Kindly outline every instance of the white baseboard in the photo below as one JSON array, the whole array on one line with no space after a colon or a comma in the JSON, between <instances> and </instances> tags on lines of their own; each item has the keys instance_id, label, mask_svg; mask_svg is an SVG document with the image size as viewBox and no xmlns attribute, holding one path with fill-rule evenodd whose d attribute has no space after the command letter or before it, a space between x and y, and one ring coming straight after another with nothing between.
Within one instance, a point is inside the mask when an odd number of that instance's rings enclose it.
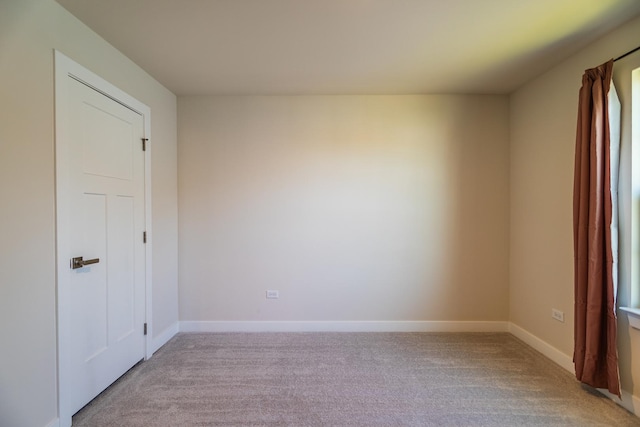
<instances>
[{"instance_id":1,"label":"white baseboard","mask_svg":"<svg viewBox=\"0 0 640 427\"><path fill-rule=\"evenodd\" d=\"M513 335L523 341L531 347L538 351L568 371L574 374L574 366L572 357L566 354L522 328L513 323L509 322L509 326L508 331Z\"/></svg>"},{"instance_id":2,"label":"white baseboard","mask_svg":"<svg viewBox=\"0 0 640 427\"><path fill-rule=\"evenodd\" d=\"M183 332L508 332L508 322L498 321L180 321L179 331Z\"/></svg>"},{"instance_id":3,"label":"white baseboard","mask_svg":"<svg viewBox=\"0 0 640 427\"><path fill-rule=\"evenodd\" d=\"M45 427L60 427L60 423L59 418L56 418L47 423Z\"/></svg>"},{"instance_id":4,"label":"white baseboard","mask_svg":"<svg viewBox=\"0 0 640 427\"><path fill-rule=\"evenodd\" d=\"M617 396L604 389L598 389L598 391L619 405L623 407L634 414L640 417L640 398L624 390L621 390L622 397L621 399Z\"/></svg>"},{"instance_id":5,"label":"white baseboard","mask_svg":"<svg viewBox=\"0 0 640 427\"><path fill-rule=\"evenodd\" d=\"M572 357L564 353L522 328L513 323L509 322L509 332L562 367L572 374L575 373ZM601 393L637 416L640 416L640 398L629 393L624 390L621 391L622 399L603 389L597 389Z\"/></svg>"},{"instance_id":6,"label":"white baseboard","mask_svg":"<svg viewBox=\"0 0 640 427\"><path fill-rule=\"evenodd\" d=\"M153 337L151 345L152 346L151 351L152 355L154 353L164 345L175 335L179 332L179 322L175 322L168 327L159 334L157 336Z\"/></svg>"}]
</instances>

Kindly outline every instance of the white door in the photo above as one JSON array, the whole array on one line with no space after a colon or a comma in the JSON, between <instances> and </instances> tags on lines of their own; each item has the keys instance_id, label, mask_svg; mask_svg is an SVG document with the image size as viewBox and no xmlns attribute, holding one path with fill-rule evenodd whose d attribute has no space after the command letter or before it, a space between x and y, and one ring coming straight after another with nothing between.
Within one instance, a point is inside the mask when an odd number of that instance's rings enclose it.
<instances>
[{"instance_id":1,"label":"white door","mask_svg":"<svg viewBox=\"0 0 640 427\"><path fill-rule=\"evenodd\" d=\"M67 269L59 274L58 287L61 421L63 425L70 423L70 415L75 413L145 356L145 249L143 239L145 227L145 161L142 146L145 128L142 115L70 76L66 76L65 92L56 108L64 117L56 124L65 128L58 142L63 149L57 148L57 166L66 169L57 173L58 203L58 215L64 215L58 222L59 243L58 250L58 269Z\"/></svg>"}]
</instances>

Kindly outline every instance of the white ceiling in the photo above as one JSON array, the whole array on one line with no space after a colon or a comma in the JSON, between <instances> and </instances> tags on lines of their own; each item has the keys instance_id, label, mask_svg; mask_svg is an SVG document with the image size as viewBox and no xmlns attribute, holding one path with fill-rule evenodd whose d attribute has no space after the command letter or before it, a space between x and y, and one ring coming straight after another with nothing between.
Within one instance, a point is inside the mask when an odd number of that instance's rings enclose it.
<instances>
[{"instance_id":1,"label":"white ceiling","mask_svg":"<svg viewBox=\"0 0 640 427\"><path fill-rule=\"evenodd\" d=\"M640 14L640 0L56 0L63 6L177 95L232 94L403 94L426 93L508 93L622 23ZM623 52L611 52L612 57Z\"/></svg>"}]
</instances>

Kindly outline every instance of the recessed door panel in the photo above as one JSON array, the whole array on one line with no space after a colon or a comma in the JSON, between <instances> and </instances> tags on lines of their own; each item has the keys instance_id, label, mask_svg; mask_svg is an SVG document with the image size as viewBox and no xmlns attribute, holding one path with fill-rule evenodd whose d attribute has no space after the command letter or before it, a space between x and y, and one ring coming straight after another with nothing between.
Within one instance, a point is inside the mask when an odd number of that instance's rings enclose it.
<instances>
[{"instance_id":1,"label":"recessed door panel","mask_svg":"<svg viewBox=\"0 0 640 427\"><path fill-rule=\"evenodd\" d=\"M83 138L83 169L85 173L101 176L129 180L133 179L133 146L135 130L135 124L128 121L126 117L117 116L117 111L106 111L91 100L85 100L82 104Z\"/></svg>"},{"instance_id":2,"label":"recessed door panel","mask_svg":"<svg viewBox=\"0 0 640 427\"><path fill-rule=\"evenodd\" d=\"M113 200L112 210L113 224L109 238L109 274L111 282L109 298L110 316L112 320L110 331L110 339L114 341L120 341L134 332L135 310L133 303L135 299L135 241L134 237L135 229L135 221L134 198L127 196L115 196Z\"/></svg>"},{"instance_id":3,"label":"recessed door panel","mask_svg":"<svg viewBox=\"0 0 640 427\"><path fill-rule=\"evenodd\" d=\"M79 321L72 324L74 334L78 339L74 341L74 348L84 361L89 361L103 352L108 347L107 298L107 276L104 262L90 265L80 269L73 270L71 278L72 290L79 297L73 300L77 306L73 308L79 315ZM106 246L106 196L102 194L83 194L76 214L80 218L83 231L79 237L86 259L104 259Z\"/></svg>"}]
</instances>

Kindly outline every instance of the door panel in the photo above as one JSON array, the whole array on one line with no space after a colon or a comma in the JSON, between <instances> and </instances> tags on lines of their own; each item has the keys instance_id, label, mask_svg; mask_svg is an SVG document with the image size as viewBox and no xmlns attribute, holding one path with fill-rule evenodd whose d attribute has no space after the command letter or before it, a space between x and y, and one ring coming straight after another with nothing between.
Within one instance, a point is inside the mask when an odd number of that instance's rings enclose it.
<instances>
[{"instance_id":1,"label":"door panel","mask_svg":"<svg viewBox=\"0 0 640 427\"><path fill-rule=\"evenodd\" d=\"M144 311L145 253L142 238L144 227L144 157L140 142L144 135L144 123L141 115L69 76L69 188L69 258L81 256L85 259L99 259L97 263L71 270L64 310L70 334L69 349L67 353L70 378L69 399L72 413L77 411L144 357Z\"/></svg>"},{"instance_id":2,"label":"door panel","mask_svg":"<svg viewBox=\"0 0 640 427\"><path fill-rule=\"evenodd\" d=\"M132 134L135 130L130 122L123 118L117 116L115 111L104 111L88 100L82 107L83 136L84 140L83 149L83 167L85 173L128 180L133 179L133 141ZM101 129L103 133L96 134L92 129Z\"/></svg>"},{"instance_id":3,"label":"door panel","mask_svg":"<svg viewBox=\"0 0 640 427\"><path fill-rule=\"evenodd\" d=\"M106 299L107 291L106 268L104 262L85 267L77 270L71 276L70 288L75 295L72 301L74 305L70 306L72 313L76 313L81 321L71 323L72 331L72 336L77 337L74 341L74 349L83 360L87 362L103 353L108 346L107 332L108 328L106 315L107 303ZM101 194L82 194L81 204L76 211L76 215L81 216L82 232L77 236L85 259L96 258L105 260L106 237L105 233L106 221L106 196Z\"/></svg>"},{"instance_id":4,"label":"door panel","mask_svg":"<svg viewBox=\"0 0 640 427\"><path fill-rule=\"evenodd\" d=\"M112 320L110 331L110 340L119 342L135 332L135 307L133 303L135 299L135 267L134 263L135 257L135 213L134 198L127 196L117 196L112 200L113 219L110 238L109 253L109 275L112 281L110 288L109 301L109 306L112 312L108 315Z\"/></svg>"}]
</instances>

